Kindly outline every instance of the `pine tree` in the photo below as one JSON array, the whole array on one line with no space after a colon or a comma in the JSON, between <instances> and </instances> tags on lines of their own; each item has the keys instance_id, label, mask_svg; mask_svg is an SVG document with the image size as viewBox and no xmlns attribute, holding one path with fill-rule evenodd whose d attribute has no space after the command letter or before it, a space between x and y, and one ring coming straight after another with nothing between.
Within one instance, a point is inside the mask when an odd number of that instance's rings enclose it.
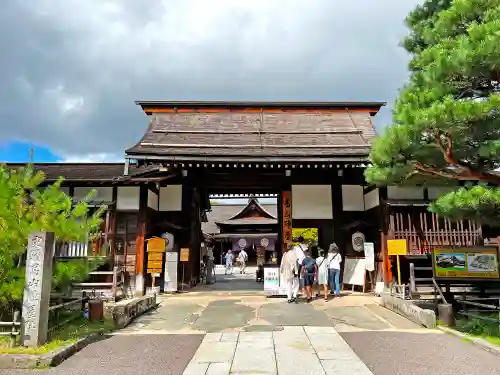
<instances>
[{"instance_id":1,"label":"pine tree","mask_svg":"<svg viewBox=\"0 0 500 375\"><path fill-rule=\"evenodd\" d=\"M39 187L45 179L43 172L35 172L31 166L16 169L0 166L0 303L2 307L22 300L22 295L24 288L24 270L23 265L29 232L44 231L54 232L57 239L67 241L82 241L97 233L101 222L102 209L90 215L86 201L96 192L92 192L84 201L74 204L71 198L60 190L62 178L56 182L43 188ZM56 275L56 282L60 281L61 277ZM75 263L74 268L79 268Z\"/></svg>"},{"instance_id":2,"label":"pine tree","mask_svg":"<svg viewBox=\"0 0 500 375\"><path fill-rule=\"evenodd\" d=\"M464 186L442 197L431 205L430 210L444 216L455 218L478 218L498 224L498 214L491 215L500 204L500 195L496 186L500 185L500 174L496 172L500 166L500 0L429 0L410 13L405 21L411 32L402 45L412 56L409 66L411 76L407 85L401 91L393 110L393 124L375 142L370 156L372 165L365 173L367 181L379 185L386 185L402 183L445 183Z\"/></svg>"}]
</instances>

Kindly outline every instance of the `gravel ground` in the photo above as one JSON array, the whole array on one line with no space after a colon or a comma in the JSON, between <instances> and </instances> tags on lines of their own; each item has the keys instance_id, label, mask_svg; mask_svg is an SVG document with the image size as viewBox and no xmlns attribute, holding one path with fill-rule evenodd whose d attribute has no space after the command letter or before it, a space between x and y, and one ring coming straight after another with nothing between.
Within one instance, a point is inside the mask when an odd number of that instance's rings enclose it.
<instances>
[{"instance_id":1,"label":"gravel ground","mask_svg":"<svg viewBox=\"0 0 500 375\"><path fill-rule=\"evenodd\" d=\"M50 375L152 375L160 374L165 375L181 375L203 339L203 335L136 335L124 336L120 335L110 337L87 347L57 367L45 371L31 370L20 370L14 371L0 370L1 375L45 374Z\"/></svg>"},{"instance_id":2,"label":"gravel ground","mask_svg":"<svg viewBox=\"0 0 500 375\"><path fill-rule=\"evenodd\" d=\"M482 374L495 375L500 375L500 358L470 343L465 342L456 337L447 334L431 333L373 332L357 332L341 333L342 336L366 365L370 368L375 375L470 375Z\"/></svg>"}]
</instances>

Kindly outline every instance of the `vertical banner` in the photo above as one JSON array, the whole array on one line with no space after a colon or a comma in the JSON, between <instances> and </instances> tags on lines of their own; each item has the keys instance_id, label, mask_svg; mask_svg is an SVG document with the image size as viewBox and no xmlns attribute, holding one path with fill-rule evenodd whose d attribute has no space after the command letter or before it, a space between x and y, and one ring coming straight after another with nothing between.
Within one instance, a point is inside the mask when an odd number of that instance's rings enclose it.
<instances>
[{"instance_id":1,"label":"vertical banner","mask_svg":"<svg viewBox=\"0 0 500 375\"><path fill-rule=\"evenodd\" d=\"M291 191L282 191L282 222L283 228L282 226L283 238L283 252L287 249L288 245L292 243L292 208Z\"/></svg>"}]
</instances>

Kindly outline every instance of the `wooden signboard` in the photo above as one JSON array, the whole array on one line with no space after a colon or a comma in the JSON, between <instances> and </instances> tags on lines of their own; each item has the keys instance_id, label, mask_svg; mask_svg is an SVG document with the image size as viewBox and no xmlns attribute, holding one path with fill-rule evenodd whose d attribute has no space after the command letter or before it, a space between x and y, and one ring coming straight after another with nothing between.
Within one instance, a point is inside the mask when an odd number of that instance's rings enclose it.
<instances>
[{"instance_id":1,"label":"wooden signboard","mask_svg":"<svg viewBox=\"0 0 500 375\"><path fill-rule=\"evenodd\" d=\"M180 253L180 262L185 263L189 261L189 248L181 248Z\"/></svg>"},{"instance_id":2,"label":"wooden signboard","mask_svg":"<svg viewBox=\"0 0 500 375\"><path fill-rule=\"evenodd\" d=\"M162 261L151 261L153 262L148 261L148 269L161 269L162 267Z\"/></svg>"},{"instance_id":3,"label":"wooden signboard","mask_svg":"<svg viewBox=\"0 0 500 375\"><path fill-rule=\"evenodd\" d=\"M499 258L499 251L497 247L477 247L473 248L443 248L433 249L433 270L434 278L441 280L468 281L475 280L481 281L488 280L489 282L500 281Z\"/></svg>"},{"instance_id":4,"label":"wooden signboard","mask_svg":"<svg viewBox=\"0 0 500 375\"><path fill-rule=\"evenodd\" d=\"M166 250L166 243L164 239L162 238L156 237L150 238L152 239L147 240L147 251L152 253L153 252L165 252Z\"/></svg>"},{"instance_id":5,"label":"wooden signboard","mask_svg":"<svg viewBox=\"0 0 500 375\"><path fill-rule=\"evenodd\" d=\"M398 281L398 285L401 285L400 257L401 256L407 255L407 243L405 239L399 239L397 240L387 240L387 244L388 256L396 256L397 260L397 269Z\"/></svg>"},{"instance_id":6,"label":"wooden signboard","mask_svg":"<svg viewBox=\"0 0 500 375\"><path fill-rule=\"evenodd\" d=\"M148 262L153 261L160 261L160 263L163 259L163 254L161 253L148 253Z\"/></svg>"},{"instance_id":7,"label":"wooden signboard","mask_svg":"<svg viewBox=\"0 0 500 375\"><path fill-rule=\"evenodd\" d=\"M282 221L283 243L283 252L287 250L289 246L292 242L292 206L291 191L282 191Z\"/></svg>"},{"instance_id":8,"label":"wooden signboard","mask_svg":"<svg viewBox=\"0 0 500 375\"><path fill-rule=\"evenodd\" d=\"M399 239L397 240L387 240L387 245L388 255L391 256L396 256L407 255L407 243L405 239Z\"/></svg>"}]
</instances>

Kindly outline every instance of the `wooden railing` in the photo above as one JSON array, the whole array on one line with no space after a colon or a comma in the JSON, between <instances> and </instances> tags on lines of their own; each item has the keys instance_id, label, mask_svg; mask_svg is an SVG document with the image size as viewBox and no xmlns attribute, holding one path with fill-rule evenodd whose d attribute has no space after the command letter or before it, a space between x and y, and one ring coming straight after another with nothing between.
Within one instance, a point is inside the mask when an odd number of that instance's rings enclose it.
<instances>
[{"instance_id":1,"label":"wooden railing","mask_svg":"<svg viewBox=\"0 0 500 375\"><path fill-rule=\"evenodd\" d=\"M73 298L49 307L49 326L48 331L50 335L54 330L79 318L81 318L86 310L86 304L89 299L86 293L82 293L82 296L79 298Z\"/></svg>"},{"instance_id":2,"label":"wooden railing","mask_svg":"<svg viewBox=\"0 0 500 375\"><path fill-rule=\"evenodd\" d=\"M12 347L16 346L21 330L21 323L22 325L21 317L21 313L18 311L14 311L13 321L9 322L4 322L0 321L0 331L0 336L7 336L10 338L9 342L9 346ZM5 328L10 328L10 331L1 331L1 330Z\"/></svg>"},{"instance_id":3,"label":"wooden railing","mask_svg":"<svg viewBox=\"0 0 500 375\"><path fill-rule=\"evenodd\" d=\"M463 294L460 300L460 302L462 309L457 313L468 318L466 319L472 318L500 324L500 296L492 297L479 297L467 298L466 294ZM492 304L486 304L477 301L494 301L498 303L496 305ZM480 315L483 314L487 314L491 316ZM494 317L490 315L497 315Z\"/></svg>"},{"instance_id":4,"label":"wooden railing","mask_svg":"<svg viewBox=\"0 0 500 375\"><path fill-rule=\"evenodd\" d=\"M90 244L86 242L71 241L69 242L62 243L56 246L56 251L55 256L58 258L81 258L89 256L89 250Z\"/></svg>"},{"instance_id":5,"label":"wooden railing","mask_svg":"<svg viewBox=\"0 0 500 375\"><path fill-rule=\"evenodd\" d=\"M407 239L409 254L425 254L430 252L431 248L437 246L470 247L482 245L482 230L480 225L472 221L466 220L462 220L454 222L446 218L442 218L433 213L427 212L423 212L419 213L419 221L415 223L415 217L408 213L394 212L390 214L389 224L388 239Z\"/></svg>"},{"instance_id":6,"label":"wooden railing","mask_svg":"<svg viewBox=\"0 0 500 375\"><path fill-rule=\"evenodd\" d=\"M75 283L73 284L74 290L73 295L78 295L84 292L88 294L90 293L95 294L100 298L105 300L116 301L125 296L124 273L123 269L115 266L112 271L93 271L88 275L95 276L103 276L107 277L112 276L112 281L100 282L89 282Z\"/></svg>"}]
</instances>

